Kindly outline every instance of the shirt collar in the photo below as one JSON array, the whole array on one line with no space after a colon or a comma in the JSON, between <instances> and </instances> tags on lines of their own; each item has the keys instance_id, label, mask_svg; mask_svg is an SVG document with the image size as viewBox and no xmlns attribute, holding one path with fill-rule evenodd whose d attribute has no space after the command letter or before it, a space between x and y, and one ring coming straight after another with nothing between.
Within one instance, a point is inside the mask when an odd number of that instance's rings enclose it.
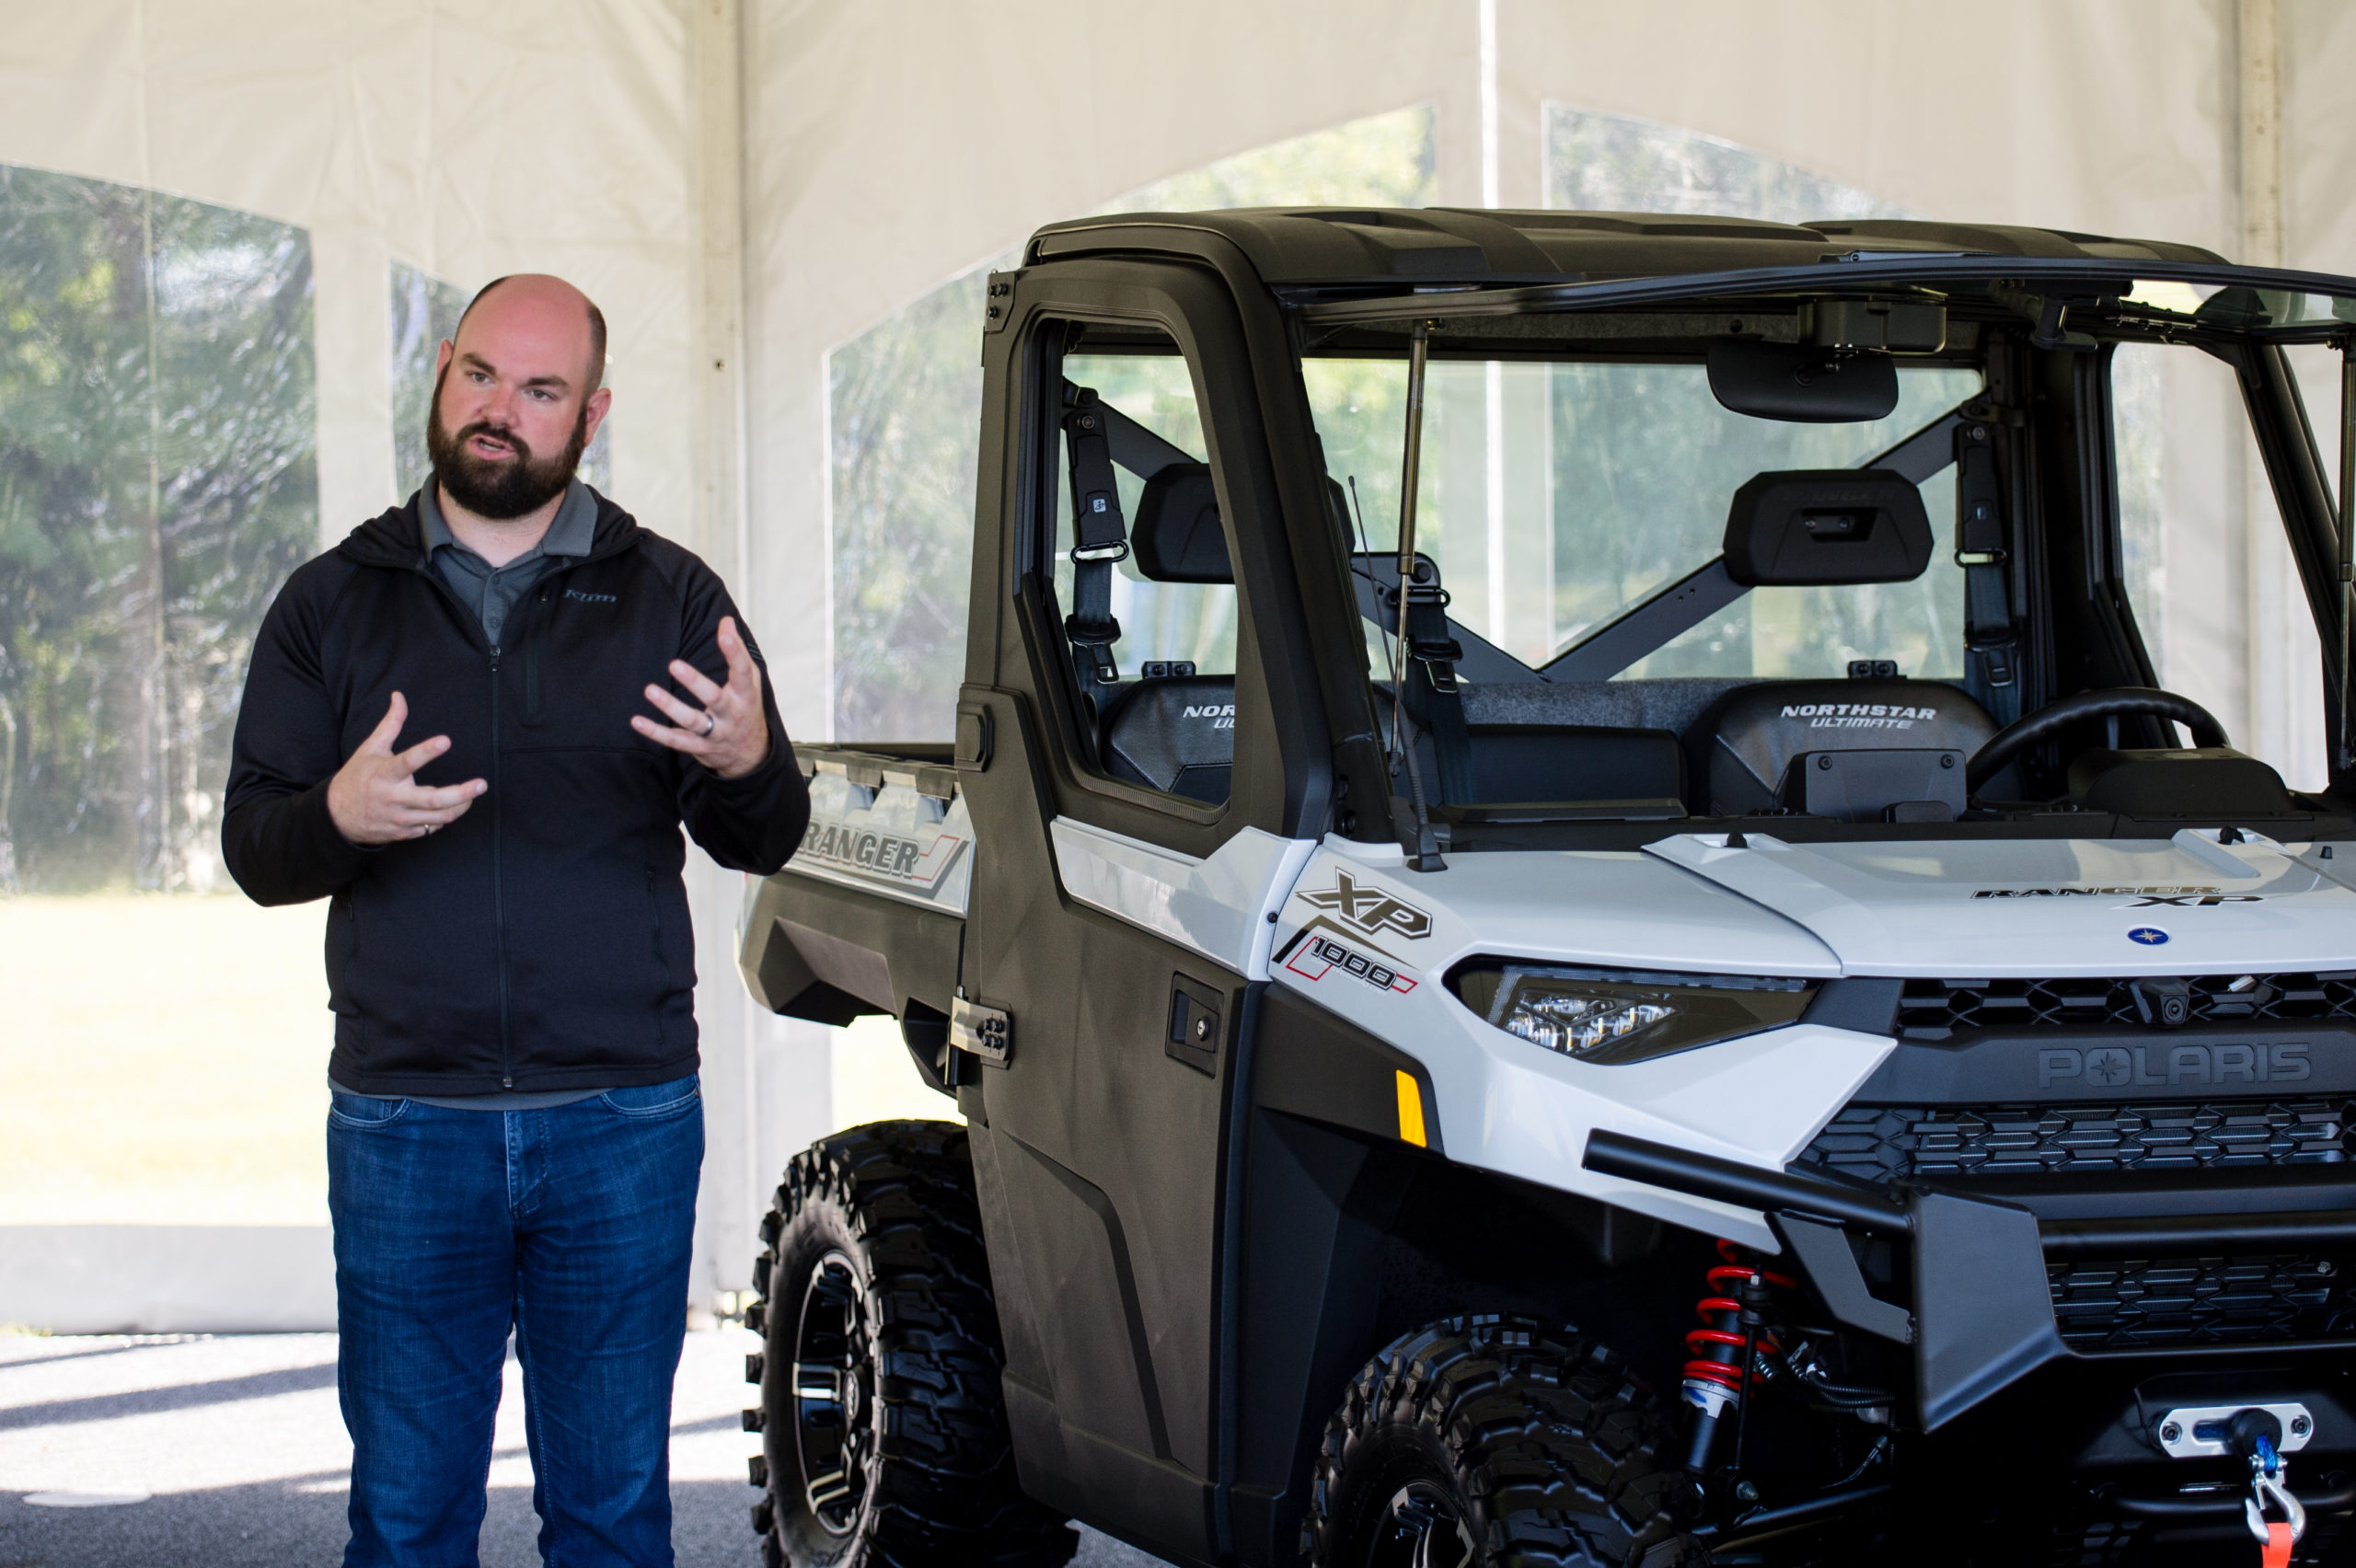
<instances>
[{"instance_id":1,"label":"shirt collar","mask_svg":"<svg viewBox=\"0 0 2356 1568\"><path fill-rule=\"evenodd\" d=\"M572 558L585 557L591 552L597 514L595 498L588 487L576 478L571 482L554 519L533 553ZM425 557L429 559L444 547L467 549L448 527L437 502L437 481L429 477L419 491L419 509Z\"/></svg>"}]
</instances>

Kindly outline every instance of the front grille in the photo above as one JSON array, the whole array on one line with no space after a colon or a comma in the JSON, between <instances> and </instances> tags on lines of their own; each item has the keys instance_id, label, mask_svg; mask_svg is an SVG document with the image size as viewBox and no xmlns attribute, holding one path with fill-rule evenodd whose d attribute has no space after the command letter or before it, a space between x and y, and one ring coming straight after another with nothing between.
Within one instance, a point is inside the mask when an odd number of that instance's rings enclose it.
<instances>
[{"instance_id":1,"label":"front grille","mask_svg":"<svg viewBox=\"0 0 2356 1568\"><path fill-rule=\"evenodd\" d=\"M2189 1013L2179 1022L2200 1024L2281 1020L2356 1020L2356 971L2189 976L2178 981L2152 977L2108 978L1910 979L1901 987L1895 1031L1903 1039L1941 1042L1969 1032L2140 1026L2154 1022L2154 985L2183 985Z\"/></svg>"},{"instance_id":2,"label":"front grille","mask_svg":"<svg viewBox=\"0 0 2356 1568\"><path fill-rule=\"evenodd\" d=\"M2343 1096L2330 1099L2063 1106L1898 1107L1853 1104L1839 1112L1794 1164L1879 1182L1918 1176L1996 1176L2123 1171L2174 1171L2347 1162L2356 1152L2356 1106Z\"/></svg>"},{"instance_id":3,"label":"front grille","mask_svg":"<svg viewBox=\"0 0 2356 1568\"><path fill-rule=\"evenodd\" d=\"M2127 1348L2154 1345L2309 1341L2345 1335L2356 1322L2345 1282L2349 1260L2332 1256L2278 1254L2154 1260L2091 1260L2048 1264L2050 1289L2062 1339L2074 1348Z\"/></svg>"}]
</instances>

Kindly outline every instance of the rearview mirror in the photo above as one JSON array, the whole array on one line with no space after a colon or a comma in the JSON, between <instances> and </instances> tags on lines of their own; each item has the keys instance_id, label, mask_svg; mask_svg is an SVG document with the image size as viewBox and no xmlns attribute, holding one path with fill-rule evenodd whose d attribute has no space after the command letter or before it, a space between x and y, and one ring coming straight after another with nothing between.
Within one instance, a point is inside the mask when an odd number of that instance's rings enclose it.
<instances>
[{"instance_id":1,"label":"rearview mirror","mask_svg":"<svg viewBox=\"0 0 2356 1568\"><path fill-rule=\"evenodd\" d=\"M1710 343L1707 359L1708 380L1715 398L1729 410L1751 417L1796 422L1864 422L1886 418L1895 408L1899 393L1895 364L1886 353L1864 352L1838 356L1820 347L1720 337Z\"/></svg>"}]
</instances>

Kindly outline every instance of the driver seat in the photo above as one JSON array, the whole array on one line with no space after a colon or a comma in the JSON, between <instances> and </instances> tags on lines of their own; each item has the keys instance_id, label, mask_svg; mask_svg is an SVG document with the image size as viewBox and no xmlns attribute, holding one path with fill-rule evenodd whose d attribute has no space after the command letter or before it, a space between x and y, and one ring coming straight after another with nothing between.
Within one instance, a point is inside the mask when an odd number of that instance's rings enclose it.
<instances>
[{"instance_id":1,"label":"driver seat","mask_svg":"<svg viewBox=\"0 0 2356 1568\"><path fill-rule=\"evenodd\" d=\"M1686 732L1690 778L1704 793L1708 815L1733 816L1799 803L1792 765L1802 756L1829 753L1881 753L1910 778L1922 771L1904 765L1918 753L1923 770L1937 770L1871 809L1876 813L1900 801L1961 799L1964 765L1999 728L1976 700L1956 686L1938 681L1885 678L1763 681L1733 688L1704 711ZM1961 752L1953 767L1942 767L1934 754Z\"/></svg>"}]
</instances>

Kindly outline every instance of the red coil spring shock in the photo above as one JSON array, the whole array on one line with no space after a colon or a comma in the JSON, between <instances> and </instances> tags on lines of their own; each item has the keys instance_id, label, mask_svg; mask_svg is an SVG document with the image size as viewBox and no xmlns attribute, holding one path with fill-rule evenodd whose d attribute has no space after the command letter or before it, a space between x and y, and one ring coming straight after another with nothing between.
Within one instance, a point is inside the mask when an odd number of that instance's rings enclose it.
<instances>
[{"instance_id":1,"label":"red coil spring shock","mask_svg":"<svg viewBox=\"0 0 2356 1568\"><path fill-rule=\"evenodd\" d=\"M1716 1245L1725 1262L1709 1270L1705 1277L1709 1292L1695 1307L1703 1326L1688 1332L1684 1339L1691 1358L1683 1365L1683 1396L1695 1413L1686 1468L1696 1474L1707 1474L1714 1438L1726 1415L1738 1411L1749 1386L1755 1387L1759 1378L1755 1362L1745 1363L1760 1348L1773 1354L1777 1347L1769 1332L1742 1324L1746 1295L1755 1307L1763 1296L1763 1287L1796 1289L1794 1279L1745 1262L1736 1244L1721 1239Z\"/></svg>"}]
</instances>

